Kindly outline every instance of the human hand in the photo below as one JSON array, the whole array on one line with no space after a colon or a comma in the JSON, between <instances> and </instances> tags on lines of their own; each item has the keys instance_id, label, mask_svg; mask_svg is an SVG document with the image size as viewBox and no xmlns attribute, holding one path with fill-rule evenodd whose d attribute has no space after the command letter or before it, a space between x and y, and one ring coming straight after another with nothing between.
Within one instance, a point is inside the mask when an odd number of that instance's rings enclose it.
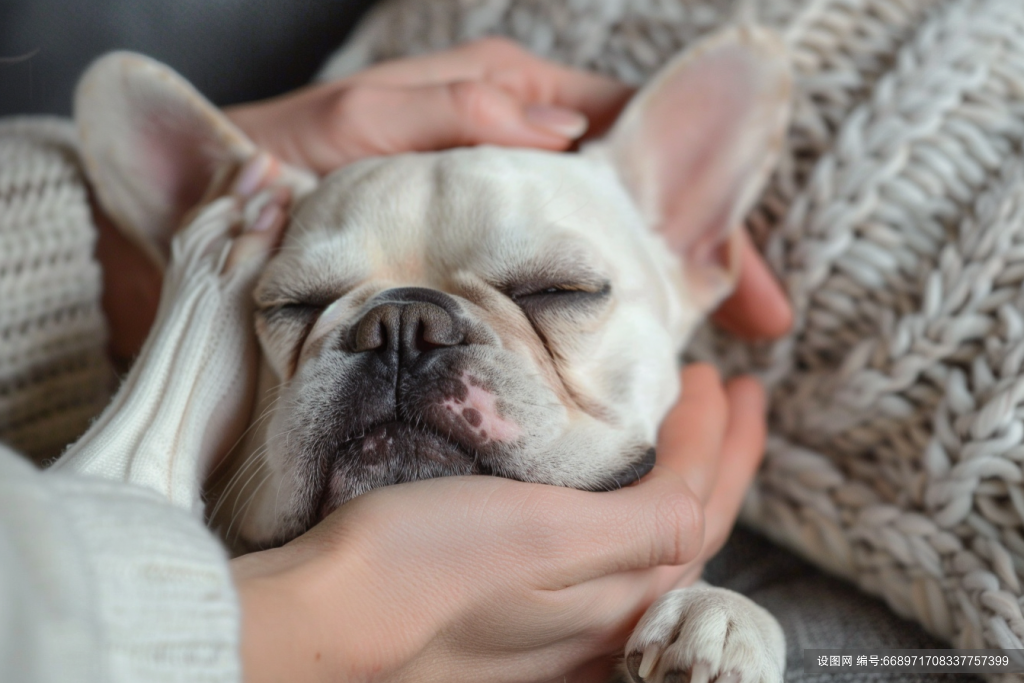
<instances>
[{"instance_id":1,"label":"human hand","mask_svg":"<svg viewBox=\"0 0 1024 683\"><path fill-rule=\"evenodd\" d=\"M490 37L434 54L386 62L339 81L314 85L271 100L226 109L228 116L260 146L289 163L323 174L365 157L415 151L431 151L460 146L490 144L564 150L587 131L599 133L613 121L633 90L613 80L539 59L509 40Z\"/></svg>"},{"instance_id":2,"label":"human hand","mask_svg":"<svg viewBox=\"0 0 1024 683\"><path fill-rule=\"evenodd\" d=\"M713 321L722 328L741 337L754 341L781 337L789 331L793 322L793 312L788 299L769 268L747 235L743 234L738 281L734 291L719 307L712 317Z\"/></svg>"},{"instance_id":3,"label":"human hand","mask_svg":"<svg viewBox=\"0 0 1024 683\"><path fill-rule=\"evenodd\" d=\"M243 611L243 660L247 680L487 680L502 681L595 680L608 670L611 655L620 654L629 632L650 603L688 574L694 574L726 538L761 454L764 440L763 394L755 381L741 378L723 386L713 368L694 365L683 372L684 395L659 436L659 464L640 483L614 492L594 493L480 476L437 479L376 489L343 506L310 532L281 548L248 555L232 561Z\"/></svg>"},{"instance_id":4,"label":"human hand","mask_svg":"<svg viewBox=\"0 0 1024 683\"><path fill-rule=\"evenodd\" d=\"M659 567L651 571L657 597L674 588L689 586L699 579L706 563L721 550L731 533L744 498L763 456L766 431L764 393L759 383L751 377L738 377L723 385L716 368L705 364L692 364L682 371L683 392L677 403L663 421L658 440L658 466L668 468L683 477L691 491L703 503L704 533L701 548L697 556L684 565ZM623 653L620 646L609 656L597 656L565 675L563 683L582 681L611 681L614 666Z\"/></svg>"}]
</instances>

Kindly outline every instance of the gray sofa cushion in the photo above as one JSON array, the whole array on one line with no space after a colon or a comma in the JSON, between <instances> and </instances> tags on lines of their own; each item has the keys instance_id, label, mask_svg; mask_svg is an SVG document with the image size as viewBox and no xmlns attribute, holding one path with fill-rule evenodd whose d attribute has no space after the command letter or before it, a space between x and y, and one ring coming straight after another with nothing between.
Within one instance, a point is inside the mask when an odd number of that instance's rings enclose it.
<instances>
[{"instance_id":1,"label":"gray sofa cushion","mask_svg":"<svg viewBox=\"0 0 1024 683\"><path fill-rule=\"evenodd\" d=\"M916 623L900 619L881 601L864 593L845 581L829 576L754 532L741 527L734 531L726 546L707 566L704 577L711 584L730 588L746 595L767 609L779 620L787 638L787 683L864 683L880 681L906 683L984 683L979 676L939 674L852 673L848 675L803 672L803 649L868 648L946 648L946 644L931 637Z\"/></svg>"},{"instance_id":2,"label":"gray sofa cushion","mask_svg":"<svg viewBox=\"0 0 1024 683\"><path fill-rule=\"evenodd\" d=\"M127 49L145 53L174 67L216 103L223 105L268 97L306 84L333 48L337 47L372 0L118 0L0 0L0 116L23 113L69 114L73 86L86 65L97 56L113 49Z\"/></svg>"}]
</instances>

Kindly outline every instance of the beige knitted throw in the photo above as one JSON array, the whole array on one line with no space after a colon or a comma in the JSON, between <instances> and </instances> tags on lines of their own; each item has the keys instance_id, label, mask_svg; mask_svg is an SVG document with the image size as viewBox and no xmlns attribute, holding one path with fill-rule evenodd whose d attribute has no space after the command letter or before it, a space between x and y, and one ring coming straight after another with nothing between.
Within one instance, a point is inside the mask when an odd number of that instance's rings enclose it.
<instances>
[{"instance_id":1,"label":"beige knitted throw","mask_svg":"<svg viewBox=\"0 0 1024 683\"><path fill-rule=\"evenodd\" d=\"M745 508L745 520L773 538L888 601L892 608L959 647L1024 648L1024 618L1021 611L1024 570L1024 71L1024 3L1020 0L767 0L757 3L669 0L391 0L369 15L352 43L328 66L328 76L340 75L380 59L417 53L490 33L516 38L540 54L639 83L681 46L744 11L781 30L790 48L799 81L795 118L782 164L750 224L793 300L797 320L793 333L778 343L750 347L706 329L692 352L733 371L757 371L772 387L772 434L765 466Z\"/></svg>"},{"instance_id":2,"label":"beige knitted throw","mask_svg":"<svg viewBox=\"0 0 1024 683\"><path fill-rule=\"evenodd\" d=\"M76 152L74 125L69 121L36 117L0 121L0 440L40 461L57 455L82 432L108 402L114 377L106 355L106 324L99 306L101 287L100 270L93 257L96 236Z\"/></svg>"}]
</instances>

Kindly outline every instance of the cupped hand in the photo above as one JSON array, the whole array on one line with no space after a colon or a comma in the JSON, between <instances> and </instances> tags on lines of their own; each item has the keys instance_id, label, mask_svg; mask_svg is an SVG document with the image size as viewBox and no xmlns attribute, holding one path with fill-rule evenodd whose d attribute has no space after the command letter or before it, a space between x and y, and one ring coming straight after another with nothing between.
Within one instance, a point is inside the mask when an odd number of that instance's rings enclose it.
<instances>
[{"instance_id":1,"label":"cupped hand","mask_svg":"<svg viewBox=\"0 0 1024 683\"><path fill-rule=\"evenodd\" d=\"M278 98L228 109L226 114L259 145L289 163L323 174L364 157L415 151L431 151L466 145L489 144L565 150L587 131L600 132L611 123L633 91L625 85L597 75L568 68L537 58L510 40L489 37L434 54L382 63L343 80L310 86Z\"/></svg>"},{"instance_id":2,"label":"cupped hand","mask_svg":"<svg viewBox=\"0 0 1024 683\"><path fill-rule=\"evenodd\" d=\"M698 571L725 540L762 452L764 435L764 397L756 381L741 378L725 385L709 366L692 366L683 372L684 396L669 416L659 439L659 464L640 483L614 492L594 493L481 476L438 479L377 489L344 505L313 530L282 548L247 555L233 562L243 609L243 660L247 680L513 681L598 680L620 652L631 629L651 601Z\"/></svg>"}]
</instances>

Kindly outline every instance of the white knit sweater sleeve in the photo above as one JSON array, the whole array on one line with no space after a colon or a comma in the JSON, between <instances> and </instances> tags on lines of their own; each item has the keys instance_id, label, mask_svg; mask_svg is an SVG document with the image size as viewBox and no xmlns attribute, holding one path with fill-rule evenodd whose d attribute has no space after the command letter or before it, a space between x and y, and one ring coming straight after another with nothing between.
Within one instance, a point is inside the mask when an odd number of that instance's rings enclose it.
<instances>
[{"instance_id":1,"label":"white knit sweater sleeve","mask_svg":"<svg viewBox=\"0 0 1024 683\"><path fill-rule=\"evenodd\" d=\"M137 486L90 477L40 472L7 448L0 448L0 679L12 683L61 682L148 683L152 682L235 681L240 680L238 607L224 550L197 517L170 505L155 492Z\"/></svg>"},{"instance_id":2,"label":"white knit sweater sleeve","mask_svg":"<svg viewBox=\"0 0 1024 683\"><path fill-rule=\"evenodd\" d=\"M216 458L231 448L251 409L256 348L252 322L252 287L263 261L255 259L222 274L232 228L242 217L234 199L225 197L209 205L174 238L169 269L166 274L157 318L138 359L110 405L83 436L50 469L57 471L69 471L137 484L154 490L174 504L200 515L202 511L201 482Z\"/></svg>"}]
</instances>

